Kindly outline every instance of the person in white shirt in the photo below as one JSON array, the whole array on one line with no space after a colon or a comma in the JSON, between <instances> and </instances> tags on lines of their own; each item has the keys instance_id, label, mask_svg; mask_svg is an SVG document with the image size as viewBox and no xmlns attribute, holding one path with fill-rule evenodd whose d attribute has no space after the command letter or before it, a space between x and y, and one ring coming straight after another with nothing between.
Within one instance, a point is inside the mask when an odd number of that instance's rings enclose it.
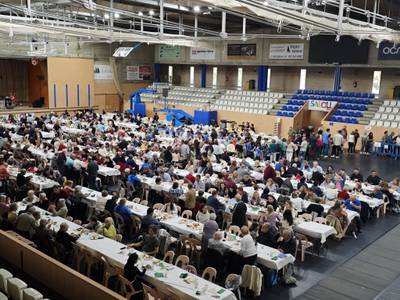
<instances>
[{"instance_id":1,"label":"person in white shirt","mask_svg":"<svg viewBox=\"0 0 400 300\"><path fill-rule=\"evenodd\" d=\"M306 137L303 137L301 144L300 143L299 158L302 160L304 160L307 152L308 144Z\"/></svg>"},{"instance_id":2,"label":"person in white shirt","mask_svg":"<svg viewBox=\"0 0 400 300\"><path fill-rule=\"evenodd\" d=\"M354 154L355 152L355 134L353 130L348 136L348 153L350 154Z\"/></svg>"},{"instance_id":3,"label":"person in white shirt","mask_svg":"<svg viewBox=\"0 0 400 300\"><path fill-rule=\"evenodd\" d=\"M342 147L344 140L343 136L341 133L341 131L339 131L333 136L333 140L332 157L334 157L339 158L342 151Z\"/></svg>"},{"instance_id":4,"label":"person in white shirt","mask_svg":"<svg viewBox=\"0 0 400 300\"><path fill-rule=\"evenodd\" d=\"M250 235L249 230L247 226L242 226L241 228L241 232L242 238L240 241L240 254L243 258L243 265L247 264L250 265L254 265L257 259L257 248L254 240L252 236Z\"/></svg>"},{"instance_id":5,"label":"person in white shirt","mask_svg":"<svg viewBox=\"0 0 400 300\"><path fill-rule=\"evenodd\" d=\"M98 195L95 208L97 210L95 211L103 212L105 208L106 203L109 198L108 192L105 190L103 190L100 195Z\"/></svg>"},{"instance_id":6,"label":"person in white shirt","mask_svg":"<svg viewBox=\"0 0 400 300\"><path fill-rule=\"evenodd\" d=\"M319 165L317 161L313 161L312 173L313 172L318 172L322 174L323 174L323 170L321 166Z\"/></svg>"}]
</instances>

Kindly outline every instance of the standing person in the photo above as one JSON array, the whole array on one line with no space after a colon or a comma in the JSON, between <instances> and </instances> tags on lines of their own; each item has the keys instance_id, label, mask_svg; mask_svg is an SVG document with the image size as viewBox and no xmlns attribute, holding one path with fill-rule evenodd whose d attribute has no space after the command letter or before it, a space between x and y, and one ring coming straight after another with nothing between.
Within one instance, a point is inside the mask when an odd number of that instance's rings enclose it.
<instances>
[{"instance_id":1,"label":"standing person","mask_svg":"<svg viewBox=\"0 0 400 300\"><path fill-rule=\"evenodd\" d=\"M297 146L294 144L292 140L291 139L288 145L287 144L286 153L286 158L288 162L291 162L293 158L294 153Z\"/></svg>"},{"instance_id":2,"label":"standing person","mask_svg":"<svg viewBox=\"0 0 400 300\"><path fill-rule=\"evenodd\" d=\"M356 148L357 144L359 137L360 139L360 133L359 135L358 129L355 129L354 134L354 151Z\"/></svg>"},{"instance_id":3,"label":"standing person","mask_svg":"<svg viewBox=\"0 0 400 300\"><path fill-rule=\"evenodd\" d=\"M330 130L328 127L322 134L322 144L323 142L322 149L322 155L325 157L323 158L327 158L329 154L329 148L330 134Z\"/></svg>"},{"instance_id":4,"label":"standing person","mask_svg":"<svg viewBox=\"0 0 400 300\"><path fill-rule=\"evenodd\" d=\"M348 153L350 154L354 154L355 152L355 133L353 130L348 136Z\"/></svg>"},{"instance_id":5,"label":"standing person","mask_svg":"<svg viewBox=\"0 0 400 300\"><path fill-rule=\"evenodd\" d=\"M339 131L333 136L333 140L332 157L334 157L339 158L342 150L342 147L344 139L343 134L342 136L341 131Z\"/></svg>"},{"instance_id":6,"label":"standing person","mask_svg":"<svg viewBox=\"0 0 400 300\"><path fill-rule=\"evenodd\" d=\"M299 156L300 160L304 160L307 152L308 146L307 138L305 137L303 137L300 146Z\"/></svg>"},{"instance_id":7,"label":"standing person","mask_svg":"<svg viewBox=\"0 0 400 300\"><path fill-rule=\"evenodd\" d=\"M96 180L98 173L99 168L96 161L91 157L90 156L89 161L87 167L88 179L87 177L88 183L88 185L90 189L97 190L96 184Z\"/></svg>"},{"instance_id":8,"label":"standing person","mask_svg":"<svg viewBox=\"0 0 400 300\"><path fill-rule=\"evenodd\" d=\"M366 154L367 151L366 150L367 145L368 131L367 129L364 129L362 133L361 140L361 149L360 153L362 154Z\"/></svg>"}]
</instances>

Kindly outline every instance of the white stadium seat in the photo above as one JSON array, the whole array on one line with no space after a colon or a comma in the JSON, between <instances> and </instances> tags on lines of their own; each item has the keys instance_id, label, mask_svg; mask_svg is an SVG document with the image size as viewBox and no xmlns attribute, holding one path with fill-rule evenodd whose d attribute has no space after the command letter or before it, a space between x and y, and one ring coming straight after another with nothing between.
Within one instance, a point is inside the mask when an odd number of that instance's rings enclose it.
<instances>
[{"instance_id":1,"label":"white stadium seat","mask_svg":"<svg viewBox=\"0 0 400 300\"><path fill-rule=\"evenodd\" d=\"M392 112L392 107L388 107L390 106L386 107L385 112L390 113Z\"/></svg>"},{"instance_id":2,"label":"white stadium seat","mask_svg":"<svg viewBox=\"0 0 400 300\"><path fill-rule=\"evenodd\" d=\"M13 277L12 273L11 273L5 269L0 269L0 292L3 292L7 294L7 281L8 279Z\"/></svg>"},{"instance_id":3,"label":"white stadium seat","mask_svg":"<svg viewBox=\"0 0 400 300\"><path fill-rule=\"evenodd\" d=\"M379 120L379 122L378 120L376 126L381 127L383 127L383 121Z\"/></svg>"},{"instance_id":4,"label":"white stadium seat","mask_svg":"<svg viewBox=\"0 0 400 300\"><path fill-rule=\"evenodd\" d=\"M23 300L23 290L27 288L28 287L26 283L23 281L17 278L9 278L7 281L8 297L14 300Z\"/></svg>"},{"instance_id":5,"label":"white stadium seat","mask_svg":"<svg viewBox=\"0 0 400 300\"><path fill-rule=\"evenodd\" d=\"M390 122L389 121L385 121L383 125L383 127L390 127Z\"/></svg>"},{"instance_id":6,"label":"white stadium seat","mask_svg":"<svg viewBox=\"0 0 400 300\"><path fill-rule=\"evenodd\" d=\"M389 116L388 114L388 120L393 121L395 119L395 115L394 114L390 114Z\"/></svg>"},{"instance_id":7,"label":"white stadium seat","mask_svg":"<svg viewBox=\"0 0 400 300\"><path fill-rule=\"evenodd\" d=\"M23 290L23 300L41 300L43 299L43 295L39 292L36 290L32 288L28 288Z\"/></svg>"},{"instance_id":8,"label":"white stadium seat","mask_svg":"<svg viewBox=\"0 0 400 300\"><path fill-rule=\"evenodd\" d=\"M396 122L391 122L391 128L398 128L398 123Z\"/></svg>"},{"instance_id":9,"label":"white stadium seat","mask_svg":"<svg viewBox=\"0 0 400 300\"><path fill-rule=\"evenodd\" d=\"M382 120L387 120L388 116L387 114L382 114L381 117Z\"/></svg>"},{"instance_id":10,"label":"white stadium seat","mask_svg":"<svg viewBox=\"0 0 400 300\"><path fill-rule=\"evenodd\" d=\"M371 120L370 122L370 126L376 126L377 122L376 120Z\"/></svg>"},{"instance_id":11,"label":"white stadium seat","mask_svg":"<svg viewBox=\"0 0 400 300\"><path fill-rule=\"evenodd\" d=\"M378 111L380 112L384 112L385 111L385 107L381 106Z\"/></svg>"}]
</instances>

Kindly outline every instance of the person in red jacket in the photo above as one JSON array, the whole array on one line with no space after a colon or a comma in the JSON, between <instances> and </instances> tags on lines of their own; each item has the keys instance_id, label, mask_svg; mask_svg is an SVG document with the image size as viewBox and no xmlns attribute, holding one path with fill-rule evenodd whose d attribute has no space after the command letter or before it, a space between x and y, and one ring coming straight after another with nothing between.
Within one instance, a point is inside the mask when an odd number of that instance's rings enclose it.
<instances>
[{"instance_id":1,"label":"person in red jacket","mask_svg":"<svg viewBox=\"0 0 400 300\"><path fill-rule=\"evenodd\" d=\"M264 170L264 179L265 181L269 179L269 178L274 179L276 177L276 173L274 169L270 164L268 161L265 164L266 166Z\"/></svg>"}]
</instances>

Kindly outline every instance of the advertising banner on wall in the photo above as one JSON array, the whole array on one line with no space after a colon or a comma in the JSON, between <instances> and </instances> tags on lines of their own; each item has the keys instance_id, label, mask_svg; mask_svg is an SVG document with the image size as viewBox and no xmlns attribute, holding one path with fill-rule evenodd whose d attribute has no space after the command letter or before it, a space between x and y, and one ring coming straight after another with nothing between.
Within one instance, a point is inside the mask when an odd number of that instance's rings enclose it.
<instances>
[{"instance_id":1,"label":"advertising banner on wall","mask_svg":"<svg viewBox=\"0 0 400 300\"><path fill-rule=\"evenodd\" d=\"M138 65L134 65L132 66L127 66L126 69L127 79L128 81L151 80L151 66L147 65L141 65L143 66Z\"/></svg>"},{"instance_id":2,"label":"advertising banner on wall","mask_svg":"<svg viewBox=\"0 0 400 300\"><path fill-rule=\"evenodd\" d=\"M333 101L319 100L309 100L308 103L308 109L311 110L328 112L336 106L337 102Z\"/></svg>"},{"instance_id":3,"label":"advertising banner on wall","mask_svg":"<svg viewBox=\"0 0 400 300\"><path fill-rule=\"evenodd\" d=\"M378 59L381 60L400 60L400 44L396 44L389 42L381 42L379 46L378 55Z\"/></svg>"},{"instance_id":4,"label":"advertising banner on wall","mask_svg":"<svg viewBox=\"0 0 400 300\"><path fill-rule=\"evenodd\" d=\"M97 80L112 80L112 73L111 66L108 64L95 64L94 67L94 79Z\"/></svg>"},{"instance_id":5,"label":"advertising banner on wall","mask_svg":"<svg viewBox=\"0 0 400 300\"><path fill-rule=\"evenodd\" d=\"M255 57L256 55L257 45L255 44L228 44L227 47L227 56L232 56L251 57Z\"/></svg>"},{"instance_id":6,"label":"advertising banner on wall","mask_svg":"<svg viewBox=\"0 0 400 300\"><path fill-rule=\"evenodd\" d=\"M303 59L304 53L304 44L300 43L296 44L270 44L269 59L293 59L291 60L299 59Z\"/></svg>"},{"instance_id":7,"label":"advertising banner on wall","mask_svg":"<svg viewBox=\"0 0 400 300\"><path fill-rule=\"evenodd\" d=\"M207 49L195 48L191 48L190 51L190 59L193 60L215 60L215 50L213 49Z\"/></svg>"},{"instance_id":8,"label":"advertising banner on wall","mask_svg":"<svg viewBox=\"0 0 400 300\"><path fill-rule=\"evenodd\" d=\"M180 58L181 52L181 47L176 46L164 45L160 45L159 50L159 58L162 59L175 59Z\"/></svg>"}]
</instances>

